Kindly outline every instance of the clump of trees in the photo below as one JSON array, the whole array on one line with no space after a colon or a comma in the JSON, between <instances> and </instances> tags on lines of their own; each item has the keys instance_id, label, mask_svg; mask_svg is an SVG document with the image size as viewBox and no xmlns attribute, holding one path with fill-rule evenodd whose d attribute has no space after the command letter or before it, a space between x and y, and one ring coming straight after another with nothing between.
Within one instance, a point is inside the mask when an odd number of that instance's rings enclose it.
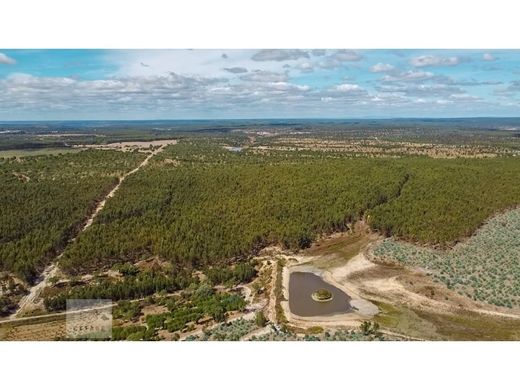
<instances>
[{"instance_id":1,"label":"clump of trees","mask_svg":"<svg viewBox=\"0 0 520 390\"><path fill-rule=\"evenodd\" d=\"M5 316L9 314L13 311L14 311L17 306L15 302L9 297L5 296L0 296L0 317Z\"/></svg>"},{"instance_id":2,"label":"clump of trees","mask_svg":"<svg viewBox=\"0 0 520 390\"><path fill-rule=\"evenodd\" d=\"M149 329L145 326L137 325L128 325L130 326L118 327L114 327L112 330L112 340L116 341L120 341L124 340L129 341L146 341L157 340L157 336L155 331L153 329Z\"/></svg>"},{"instance_id":3,"label":"clump of trees","mask_svg":"<svg viewBox=\"0 0 520 390\"><path fill-rule=\"evenodd\" d=\"M517 158L506 158L480 159L453 159L408 158L399 160L406 165L410 176L397 197L390 198L367 212L369 222L372 227L386 234L414 241L447 247L472 234L488 218L497 212L518 205L520 198L520 165Z\"/></svg>"},{"instance_id":4,"label":"clump of trees","mask_svg":"<svg viewBox=\"0 0 520 390\"><path fill-rule=\"evenodd\" d=\"M211 317L215 322L222 322L226 320L227 313L231 311L239 311L244 310L246 303L242 295L216 292L209 286L203 284L194 289L192 288L185 292L184 297L178 301L173 305L169 305L170 312L154 315L147 315L145 319L148 329L166 329L170 332L176 332L184 329L190 323L195 323L207 316Z\"/></svg>"},{"instance_id":5,"label":"clump of trees","mask_svg":"<svg viewBox=\"0 0 520 390\"><path fill-rule=\"evenodd\" d=\"M64 291L54 295L49 296L44 299L44 303L47 310L52 311L60 311L65 310L67 299L111 299L116 301L142 298L160 292L172 292L183 289L187 287L195 281L190 272L185 270L180 270L170 273L154 270L150 270L139 273L138 275L125 277L123 280L115 282L106 278L98 283L84 286L76 286L68 288Z\"/></svg>"},{"instance_id":6,"label":"clump of trees","mask_svg":"<svg viewBox=\"0 0 520 390\"><path fill-rule=\"evenodd\" d=\"M257 273L256 270L252 264L243 262L245 263L239 263L232 267L216 266L207 269L205 272L206 275L211 284L215 285L224 284L230 285L234 285L242 283L247 283L253 280Z\"/></svg>"},{"instance_id":7,"label":"clump of trees","mask_svg":"<svg viewBox=\"0 0 520 390\"><path fill-rule=\"evenodd\" d=\"M112 314L114 319L121 319L127 321L133 321L139 318L142 313L141 310L141 306L139 302L125 301L121 301L113 308L113 312Z\"/></svg>"},{"instance_id":8,"label":"clump of trees","mask_svg":"<svg viewBox=\"0 0 520 390\"><path fill-rule=\"evenodd\" d=\"M360 326L361 333L365 336L372 336L377 338L378 337L382 336L381 332L380 331L380 326L378 322L367 321L363 321Z\"/></svg>"},{"instance_id":9,"label":"clump of trees","mask_svg":"<svg viewBox=\"0 0 520 390\"><path fill-rule=\"evenodd\" d=\"M261 311L256 312L255 317L255 322L258 327L265 327L268 321L263 312L263 311L259 310Z\"/></svg>"}]
</instances>

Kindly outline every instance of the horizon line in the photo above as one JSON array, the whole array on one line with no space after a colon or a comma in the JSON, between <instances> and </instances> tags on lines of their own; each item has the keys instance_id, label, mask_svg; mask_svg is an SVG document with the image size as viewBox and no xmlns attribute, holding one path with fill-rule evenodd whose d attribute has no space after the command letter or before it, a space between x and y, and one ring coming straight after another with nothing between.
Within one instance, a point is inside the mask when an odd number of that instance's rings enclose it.
<instances>
[{"instance_id":1,"label":"horizon line","mask_svg":"<svg viewBox=\"0 0 520 390\"><path fill-rule=\"evenodd\" d=\"M19 123L42 122L74 122L78 121L99 122L103 121L110 122L135 122L158 121L227 121L256 120L260 121L271 120L403 120L426 119L446 120L447 119L520 119L520 116L498 116L489 115L485 116L457 116L435 117L419 116L421 117L409 116L383 117L254 117L248 118L244 117L234 118L177 118L133 119L87 119L83 118L75 119L31 119L25 120L21 119L7 120L0 119L0 123Z\"/></svg>"}]
</instances>

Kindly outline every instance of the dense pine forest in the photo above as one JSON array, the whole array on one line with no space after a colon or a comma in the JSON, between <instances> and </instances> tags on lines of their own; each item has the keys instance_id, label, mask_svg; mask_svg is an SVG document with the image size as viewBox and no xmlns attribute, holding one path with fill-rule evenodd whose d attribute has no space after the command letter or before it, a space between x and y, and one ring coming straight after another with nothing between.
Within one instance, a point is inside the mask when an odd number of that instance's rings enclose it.
<instances>
[{"instance_id":1,"label":"dense pine forest","mask_svg":"<svg viewBox=\"0 0 520 390\"><path fill-rule=\"evenodd\" d=\"M196 267L248 254L252 251L270 244L279 243L288 248L299 248L309 246L316 234L346 229L348 223L359 219L366 210L397 196L407 176L402 167L383 160L306 158L296 155L259 156L230 152L207 141L200 141L193 143L185 142L166 151L154 163L128 179L115 198L110 199L94 225L65 252L61 265L69 271L93 270L110 263L153 255L178 263Z\"/></svg>"},{"instance_id":2,"label":"dense pine forest","mask_svg":"<svg viewBox=\"0 0 520 390\"><path fill-rule=\"evenodd\" d=\"M222 133L179 135L180 143L168 147L152 159L150 163L128 178L98 216L92 226L67 247L60 263L64 270L74 274L108 269L115 264L138 261L151 256L157 256L174 264L176 269L191 269L230 264L268 245L277 244L294 249L306 247L319 235L348 229L351 222L364 218L374 230L406 240L444 247L472 234L485 220L498 212L520 204L520 164L512 149L493 158L433 158L406 153L374 156L370 153L350 152L320 146L320 140L346 144L350 138L337 133L328 132L304 143L304 147L291 147L284 134L260 138L244 133ZM0 159L0 195L3 207L0 211L0 270L13 272L30 282L77 231L95 205L115 184L121 175L135 167L144 157L144 153L89 150L77 153L49 156ZM293 134L293 138L308 139L308 135ZM485 144L493 145L493 139L488 137Z\"/></svg>"},{"instance_id":3,"label":"dense pine forest","mask_svg":"<svg viewBox=\"0 0 520 390\"><path fill-rule=\"evenodd\" d=\"M303 150L267 151L248 149L229 151L223 148L223 143L233 146L236 138L201 137L183 141L169 148L153 159L152 163L127 180L114 198L109 200L91 228L79 237L65 252L60 265L67 271L74 273L103 269L122 261L136 261L154 254L181 267L202 267L246 256L257 249L274 243L294 249L307 247L319 234L345 230L350 223L365 217L372 227L388 235L395 235L409 240L446 246L474 232L482 222L496 212L517 205L520 201L520 165L516 157L501 157L486 159L438 159L404 156L389 158L354 157L338 153Z\"/></svg>"},{"instance_id":4,"label":"dense pine forest","mask_svg":"<svg viewBox=\"0 0 520 390\"><path fill-rule=\"evenodd\" d=\"M135 167L145 157L141 154L91 150L78 153L50 156L0 159L0 255L0 271L10 271L31 282L45 266L75 233L99 200L117 183L119 176Z\"/></svg>"},{"instance_id":5,"label":"dense pine forest","mask_svg":"<svg viewBox=\"0 0 520 390\"><path fill-rule=\"evenodd\" d=\"M406 165L410 179L402 189L399 197L395 197L367 212L370 225L383 233L422 243L450 246L459 240L469 236L488 218L497 212L520 204L520 160L516 158L494 158L490 159L403 159L402 163Z\"/></svg>"}]
</instances>

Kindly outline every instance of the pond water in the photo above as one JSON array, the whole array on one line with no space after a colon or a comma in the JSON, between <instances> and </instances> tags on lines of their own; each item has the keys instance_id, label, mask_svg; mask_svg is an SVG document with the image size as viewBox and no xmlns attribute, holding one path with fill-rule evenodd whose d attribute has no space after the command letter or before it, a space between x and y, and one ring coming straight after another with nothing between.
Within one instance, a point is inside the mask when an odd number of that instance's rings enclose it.
<instances>
[{"instance_id":1,"label":"pond water","mask_svg":"<svg viewBox=\"0 0 520 390\"><path fill-rule=\"evenodd\" d=\"M351 298L346 293L332 285L326 282L319 276L310 272L291 272L289 282L289 307L291 312L299 316L323 316L342 313L347 313L352 311L352 307L350 303ZM325 289L329 291L333 294L333 299L326 302L317 302L312 298L312 294L319 289Z\"/></svg>"}]
</instances>

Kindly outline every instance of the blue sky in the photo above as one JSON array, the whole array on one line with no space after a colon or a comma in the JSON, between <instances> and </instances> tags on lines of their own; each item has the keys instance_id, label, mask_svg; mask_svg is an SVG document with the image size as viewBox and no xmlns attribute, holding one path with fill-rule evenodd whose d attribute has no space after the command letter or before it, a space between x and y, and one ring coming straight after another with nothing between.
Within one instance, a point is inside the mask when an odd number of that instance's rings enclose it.
<instances>
[{"instance_id":1,"label":"blue sky","mask_svg":"<svg viewBox=\"0 0 520 390\"><path fill-rule=\"evenodd\" d=\"M520 111L520 50L357 50L339 49L227 50L0 50L0 120L101 119L182 119L319 117L342 118L499 116L518 116Z\"/></svg>"}]
</instances>

